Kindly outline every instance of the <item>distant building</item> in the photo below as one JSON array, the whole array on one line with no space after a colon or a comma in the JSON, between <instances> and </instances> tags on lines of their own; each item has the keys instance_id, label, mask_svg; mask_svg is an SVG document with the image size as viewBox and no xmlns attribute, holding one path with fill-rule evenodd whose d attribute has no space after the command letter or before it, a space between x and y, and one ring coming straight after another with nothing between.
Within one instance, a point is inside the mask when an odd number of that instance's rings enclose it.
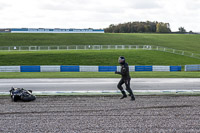
<instances>
[{"instance_id":1,"label":"distant building","mask_svg":"<svg viewBox=\"0 0 200 133\"><path fill-rule=\"evenodd\" d=\"M11 31L11 29L0 29L0 33L10 33Z\"/></svg>"},{"instance_id":2,"label":"distant building","mask_svg":"<svg viewBox=\"0 0 200 133\"><path fill-rule=\"evenodd\" d=\"M11 33L104 33L104 30L100 29L63 29L57 28L53 29L49 28L13 28L9 29Z\"/></svg>"}]
</instances>

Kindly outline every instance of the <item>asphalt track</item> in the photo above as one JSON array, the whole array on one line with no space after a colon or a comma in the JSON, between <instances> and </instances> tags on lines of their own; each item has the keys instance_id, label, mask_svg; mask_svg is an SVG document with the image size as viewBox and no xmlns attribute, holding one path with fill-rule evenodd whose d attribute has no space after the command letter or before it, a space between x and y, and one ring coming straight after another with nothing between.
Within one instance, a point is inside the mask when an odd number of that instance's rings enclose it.
<instances>
[{"instance_id":1,"label":"asphalt track","mask_svg":"<svg viewBox=\"0 0 200 133\"><path fill-rule=\"evenodd\" d=\"M118 78L59 78L55 79L52 78L48 79L0 79L0 92L7 92L9 91L11 87L19 87L21 88L30 89L34 91L117 91L117 84L120 79ZM134 91L141 90L200 90L200 78L135 78L131 80L131 87Z\"/></svg>"}]
</instances>

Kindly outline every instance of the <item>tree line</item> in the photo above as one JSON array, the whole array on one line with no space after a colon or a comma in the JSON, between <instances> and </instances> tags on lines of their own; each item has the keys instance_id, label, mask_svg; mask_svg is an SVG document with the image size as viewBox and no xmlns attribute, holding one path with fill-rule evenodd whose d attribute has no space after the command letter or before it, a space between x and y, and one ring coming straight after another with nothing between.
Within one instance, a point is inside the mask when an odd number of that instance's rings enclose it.
<instances>
[{"instance_id":1,"label":"tree line","mask_svg":"<svg viewBox=\"0 0 200 133\"><path fill-rule=\"evenodd\" d=\"M106 28L103 30L107 33L169 33L171 32L170 25L169 23L157 22L145 21L147 22L130 22L124 23L120 24L122 23L116 25L112 24L107 28Z\"/></svg>"}]
</instances>

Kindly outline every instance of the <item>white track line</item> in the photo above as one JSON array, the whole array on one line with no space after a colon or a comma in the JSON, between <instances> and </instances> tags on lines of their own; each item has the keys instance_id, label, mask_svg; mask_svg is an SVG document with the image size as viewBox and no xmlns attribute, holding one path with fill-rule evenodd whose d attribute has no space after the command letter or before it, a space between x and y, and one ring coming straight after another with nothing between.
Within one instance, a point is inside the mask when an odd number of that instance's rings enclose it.
<instances>
[{"instance_id":1,"label":"white track line","mask_svg":"<svg viewBox=\"0 0 200 133\"><path fill-rule=\"evenodd\" d=\"M36 94L41 95L41 94L50 95L55 95L62 94L77 93L98 93L96 94L101 93L99 94L106 93L120 93L120 91L112 90L102 90L100 91L34 91L33 94L38 95ZM133 92L138 93L181 93L179 92L184 93L200 93L200 90L133 90ZM10 93L8 92L0 92L0 95L7 95Z\"/></svg>"}]
</instances>

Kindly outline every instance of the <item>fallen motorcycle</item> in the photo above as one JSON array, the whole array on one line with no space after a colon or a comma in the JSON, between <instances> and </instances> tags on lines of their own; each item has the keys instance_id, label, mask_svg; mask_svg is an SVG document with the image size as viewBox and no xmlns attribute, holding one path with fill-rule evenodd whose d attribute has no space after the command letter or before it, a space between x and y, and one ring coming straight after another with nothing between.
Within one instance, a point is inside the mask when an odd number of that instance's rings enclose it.
<instances>
[{"instance_id":1,"label":"fallen motorcycle","mask_svg":"<svg viewBox=\"0 0 200 133\"><path fill-rule=\"evenodd\" d=\"M16 102L20 100L21 101L27 102L32 101L34 101L36 98L37 97L32 94L32 90L26 90L22 88L14 88L12 87L10 91L10 94L12 101Z\"/></svg>"}]
</instances>

